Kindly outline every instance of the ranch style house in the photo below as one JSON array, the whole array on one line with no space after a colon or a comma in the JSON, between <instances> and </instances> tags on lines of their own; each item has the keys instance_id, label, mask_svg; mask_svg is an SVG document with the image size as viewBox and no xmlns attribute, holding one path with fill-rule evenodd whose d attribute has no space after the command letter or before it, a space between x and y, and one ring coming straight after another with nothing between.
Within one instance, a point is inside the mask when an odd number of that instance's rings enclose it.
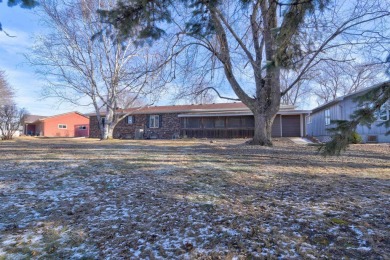
<instances>
[{"instance_id":1,"label":"ranch style house","mask_svg":"<svg viewBox=\"0 0 390 260\"><path fill-rule=\"evenodd\" d=\"M151 106L140 108L121 111L121 113L129 113L129 115L118 123L114 130L113 137L123 139L172 139L181 137L196 138L249 138L253 137L254 129L254 118L252 112L241 102L233 103L220 103L196 105ZM273 124L272 131L272 137L302 137L306 135L305 126L305 119L310 111L306 110L296 110L294 106L286 105L281 105ZM89 114L90 120L90 138L100 138L96 114ZM101 114L103 121L104 123L104 114Z\"/></svg>"}]
</instances>

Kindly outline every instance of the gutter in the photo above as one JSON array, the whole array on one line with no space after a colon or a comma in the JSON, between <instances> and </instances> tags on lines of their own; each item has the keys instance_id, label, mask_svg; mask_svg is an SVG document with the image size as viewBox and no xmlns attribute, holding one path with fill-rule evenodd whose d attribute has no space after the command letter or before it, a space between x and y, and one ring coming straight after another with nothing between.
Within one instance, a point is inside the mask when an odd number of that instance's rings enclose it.
<instances>
[{"instance_id":1,"label":"gutter","mask_svg":"<svg viewBox=\"0 0 390 260\"><path fill-rule=\"evenodd\" d=\"M254 114L251 112L247 112L241 113L243 112L239 112L237 113L198 113L184 114L180 114L177 116L181 118L190 117L210 117L229 116L251 116ZM292 111L281 111L276 114L278 115L293 115L310 114L311 112L311 110L296 110Z\"/></svg>"}]
</instances>

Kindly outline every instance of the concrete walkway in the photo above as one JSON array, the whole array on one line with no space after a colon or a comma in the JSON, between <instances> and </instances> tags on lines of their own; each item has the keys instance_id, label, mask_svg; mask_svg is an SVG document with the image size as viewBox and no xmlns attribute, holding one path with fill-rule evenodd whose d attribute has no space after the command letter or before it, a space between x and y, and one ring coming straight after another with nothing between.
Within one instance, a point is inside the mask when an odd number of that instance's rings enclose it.
<instances>
[{"instance_id":1,"label":"concrete walkway","mask_svg":"<svg viewBox=\"0 0 390 260\"><path fill-rule=\"evenodd\" d=\"M288 138L292 141L297 144L302 145L307 145L311 143L313 143L313 142L305 138L297 137L290 137L292 138Z\"/></svg>"}]
</instances>

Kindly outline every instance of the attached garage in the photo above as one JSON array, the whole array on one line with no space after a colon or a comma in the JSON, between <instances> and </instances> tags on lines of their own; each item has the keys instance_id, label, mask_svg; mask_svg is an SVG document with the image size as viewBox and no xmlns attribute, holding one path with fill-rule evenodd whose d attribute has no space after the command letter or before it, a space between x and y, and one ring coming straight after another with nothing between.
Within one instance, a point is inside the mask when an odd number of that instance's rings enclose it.
<instances>
[{"instance_id":1,"label":"attached garage","mask_svg":"<svg viewBox=\"0 0 390 260\"><path fill-rule=\"evenodd\" d=\"M299 115L281 115L281 121L282 127L281 125L282 131L282 136L285 137L300 137L301 135L301 116Z\"/></svg>"}]
</instances>

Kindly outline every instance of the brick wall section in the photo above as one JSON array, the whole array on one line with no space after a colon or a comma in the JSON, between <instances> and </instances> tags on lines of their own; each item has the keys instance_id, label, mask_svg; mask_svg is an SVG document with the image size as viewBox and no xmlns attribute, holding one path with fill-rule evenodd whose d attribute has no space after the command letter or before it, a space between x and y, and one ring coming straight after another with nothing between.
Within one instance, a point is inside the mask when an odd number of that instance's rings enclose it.
<instances>
[{"instance_id":1,"label":"brick wall section","mask_svg":"<svg viewBox=\"0 0 390 260\"><path fill-rule=\"evenodd\" d=\"M100 138L100 130L99 132L97 117L95 116L90 116L90 130L89 137L92 138Z\"/></svg>"},{"instance_id":2,"label":"brick wall section","mask_svg":"<svg viewBox=\"0 0 390 260\"><path fill-rule=\"evenodd\" d=\"M135 135L136 129L143 129L146 136L154 137L160 139L172 139L174 135L180 133L180 118L178 117L178 113L169 113L165 114L159 114L162 118L160 128L146 128L148 115L143 114L141 115L134 115L134 124L127 124L127 117L120 121L117 125L114 130L113 137L117 139L134 139ZM90 116L90 138L100 138L97 120L97 116Z\"/></svg>"}]
</instances>

